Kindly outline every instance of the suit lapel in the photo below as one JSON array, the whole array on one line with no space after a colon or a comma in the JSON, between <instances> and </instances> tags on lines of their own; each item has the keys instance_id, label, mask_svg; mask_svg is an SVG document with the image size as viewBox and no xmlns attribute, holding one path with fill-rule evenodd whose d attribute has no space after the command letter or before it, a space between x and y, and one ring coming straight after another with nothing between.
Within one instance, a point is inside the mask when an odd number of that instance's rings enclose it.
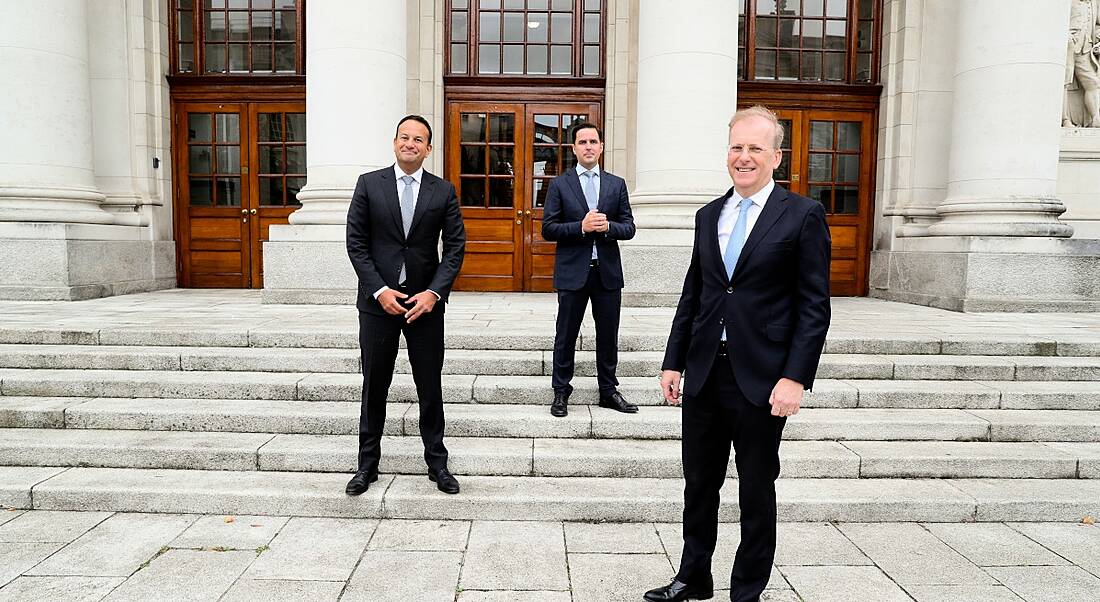
<instances>
[{"instance_id":1,"label":"suit lapel","mask_svg":"<svg viewBox=\"0 0 1100 602\"><path fill-rule=\"evenodd\" d=\"M383 172L381 177L384 183L384 195L386 198L386 206L388 207L393 218L398 232L403 236L404 231L400 211L400 203L397 188L397 183L392 169Z\"/></svg>"},{"instance_id":2,"label":"suit lapel","mask_svg":"<svg viewBox=\"0 0 1100 602\"><path fill-rule=\"evenodd\" d=\"M723 208L728 201L733 192L732 187L722 199L721 202L715 203L710 210L710 214L705 216L706 219L702 220L706 228L706 235L710 238L706 242L708 246L716 259L713 263L717 270L720 280L724 281L728 280L724 263L718 235L718 229L720 216Z\"/></svg>"},{"instance_id":3,"label":"suit lapel","mask_svg":"<svg viewBox=\"0 0 1100 602\"><path fill-rule=\"evenodd\" d=\"M575 202L579 202L580 206L582 209L582 215L587 214L588 210L587 202L585 199L583 191L579 177L574 168L569 168L565 175L570 188L572 189Z\"/></svg>"},{"instance_id":4,"label":"suit lapel","mask_svg":"<svg viewBox=\"0 0 1100 602\"><path fill-rule=\"evenodd\" d=\"M416 228L433 200L436 188L437 178L425 171L423 175L418 197L415 207L413 219L409 232L410 237Z\"/></svg>"},{"instance_id":5,"label":"suit lapel","mask_svg":"<svg viewBox=\"0 0 1100 602\"><path fill-rule=\"evenodd\" d=\"M610 179L607 175L607 172L601 170L600 177L600 182L597 200L597 211L606 215L608 212L608 200L610 183Z\"/></svg>"},{"instance_id":6,"label":"suit lapel","mask_svg":"<svg viewBox=\"0 0 1100 602\"><path fill-rule=\"evenodd\" d=\"M740 254L734 273L735 277L753 251L786 210L788 191L776 184L750 233Z\"/></svg>"}]
</instances>

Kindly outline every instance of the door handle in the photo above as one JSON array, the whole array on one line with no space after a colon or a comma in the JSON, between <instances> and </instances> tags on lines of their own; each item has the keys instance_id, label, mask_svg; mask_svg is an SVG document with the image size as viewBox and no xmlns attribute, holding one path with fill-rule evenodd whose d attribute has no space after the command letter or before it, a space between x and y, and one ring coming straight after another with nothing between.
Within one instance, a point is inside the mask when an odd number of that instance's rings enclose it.
<instances>
[{"instance_id":1,"label":"door handle","mask_svg":"<svg viewBox=\"0 0 1100 602\"><path fill-rule=\"evenodd\" d=\"M524 213L529 216L530 214L531 216L531 212L530 210L526 210Z\"/></svg>"},{"instance_id":2,"label":"door handle","mask_svg":"<svg viewBox=\"0 0 1100 602\"><path fill-rule=\"evenodd\" d=\"M516 216L521 216L523 214L523 210L517 210L516 214L518 215Z\"/></svg>"},{"instance_id":3,"label":"door handle","mask_svg":"<svg viewBox=\"0 0 1100 602\"><path fill-rule=\"evenodd\" d=\"M522 225L523 221L521 219L517 219L515 223L518 225Z\"/></svg>"},{"instance_id":4,"label":"door handle","mask_svg":"<svg viewBox=\"0 0 1100 602\"><path fill-rule=\"evenodd\" d=\"M243 215L247 215L248 211L247 209L241 209L241 214Z\"/></svg>"},{"instance_id":5,"label":"door handle","mask_svg":"<svg viewBox=\"0 0 1100 602\"><path fill-rule=\"evenodd\" d=\"M256 215L257 213L257 209L254 208L250 210L250 212L252 215Z\"/></svg>"}]
</instances>

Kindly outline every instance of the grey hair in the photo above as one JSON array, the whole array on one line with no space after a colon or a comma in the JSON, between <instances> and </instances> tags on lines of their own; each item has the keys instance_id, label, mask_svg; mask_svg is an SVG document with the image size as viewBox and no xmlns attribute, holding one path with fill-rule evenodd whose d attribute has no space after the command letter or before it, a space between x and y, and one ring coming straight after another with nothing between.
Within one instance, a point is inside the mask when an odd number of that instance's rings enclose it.
<instances>
[{"instance_id":1,"label":"grey hair","mask_svg":"<svg viewBox=\"0 0 1100 602\"><path fill-rule=\"evenodd\" d=\"M751 117L760 117L772 123L775 132L774 141L774 149L781 149L784 139L784 129L777 117L771 110L761 105L755 105L750 107L738 110L733 115L729 123L731 129L735 123Z\"/></svg>"}]
</instances>

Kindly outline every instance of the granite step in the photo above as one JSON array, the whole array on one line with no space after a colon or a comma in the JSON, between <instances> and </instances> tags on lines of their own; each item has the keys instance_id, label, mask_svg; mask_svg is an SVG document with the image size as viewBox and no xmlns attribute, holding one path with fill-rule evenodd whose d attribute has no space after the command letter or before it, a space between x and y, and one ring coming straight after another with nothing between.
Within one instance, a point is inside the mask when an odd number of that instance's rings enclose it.
<instances>
[{"instance_id":1,"label":"granite step","mask_svg":"<svg viewBox=\"0 0 1100 602\"><path fill-rule=\"evenodd\" d=\"M63 510L299 516L364 517L470 520L559 520L633 522L675 522L681 519L683 479L568 477L463 476L461 495L442 495L423 475L383 475L364 495L352 498L343 493L347 474L149 469L0 467L0 501L8 507ZM1100 514L1100 480L1070 479L780 479L777 483L779 521L834 521L857 522L898 521L956 522L989 521L1076 521ZM738 520L735 480L726 484L719 517L728 523Z\"/></svg>"},{"instance_id":2,"label":"granite step","mask_svg":"<svg viewBox=\"0 0 1100 602\"><path fill-rule=\"evenodd\" d=\"M218 470L255 470L301 472L352 472L356 462L357 436L249 433L59 429L0 429L0 466L68 466ZM1100 473L1100 443L1057 444L1051 443L861 441L787 441L780 447L784 478L1035 478L1058 479L1091 478ZM647 478L681 478L680 442L672 440L448 437L452 471L457 475ZM423 448L419 436L387 436L382 439L383 456L382 473L419 474L424 471ZM737 476L732 462L727 475Z\"/></svg>"},{"instance_id":3,"label":"granite step","mask_svg":"<svg viewBox=\"0 0 1100 602\"><path fill-rule=\"evenodd\" d=\"M94 429L344 435L358 433L359 404L340 402L272 401L205 399L158 399L43 397L0 397L0 428ZM786 440L817 441L1037 441L1100 442L1100 412L1085 410L967 410L945 409L807 408L788 421L783 433ZM667 406L646 407L631 415L593 406L571 406L567 418L552 418L545 406L523 405L447 404L447 436L472 437L602 439L679 439L681 409ZM418 406L408 403L390 403L384 431L388 435L418 435Z\"/></svg>"}]
</instances>

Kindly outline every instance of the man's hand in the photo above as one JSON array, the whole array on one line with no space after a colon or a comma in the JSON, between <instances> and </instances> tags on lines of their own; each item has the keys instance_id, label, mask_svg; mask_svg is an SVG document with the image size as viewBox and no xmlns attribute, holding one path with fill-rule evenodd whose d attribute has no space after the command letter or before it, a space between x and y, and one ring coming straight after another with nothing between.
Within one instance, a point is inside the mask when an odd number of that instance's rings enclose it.
<instances>
[{"instance_id":1,"label":"man's hand","mask_svg":"<svg viewBox=\"0 0 1100 602\"><path fill-rule=\"evenodd\" d=\"M437 301L436 295L430 291L424 291L412 296L409 302L410 308L404 315L407 319L407 323L411 323L421 315L432 311Z\"/></svg>"},{"instance_id":2,"label":"man's hand","mask_svg":"<svg viewBox=\"0 0 1100 602\"><path fill-rule=\"evenodd\" d=\"M771 415L776 416L786 417L796 415L799 410L804 391L804 386L800 383L787 378L781 378L774 387L769 400L771 407Z\"/></svg>"},{"instance_id":3,"label":"man's hand","mask_svg":"<svg viewBox=\"0 0 1100 602\"><path fill-rule=\"evenodd\" d=\"M582 231L586 233L591 232L605 232L609 229L606 215L595 210L590 210L586 215L582 222Z\"/></svg>"},{"instance_id":4,"label":"man's hand","mask_svg":"<svg viewBox=\"0 0 1100 602\"><path fill-rule=\"evenodd\" d=\"M663 370L660 379L662 392L666 401L671 405L676 406L680 405L681 401L680 383L681 381L681 373L673 370Z\"/></svg>"},{"instance_id":5,"label":"man's hand","mask_svg":"<svg viewBox=\"0 0 1100 602\"><path fill-rule=\"evenodd\" d=\"M406 299L409 296L394 289L387 289L378 295L377 300L386 312L392 315L399 315L405 313L406 309L401 305L400 300Z\"/></svg>"}]
</instances>

